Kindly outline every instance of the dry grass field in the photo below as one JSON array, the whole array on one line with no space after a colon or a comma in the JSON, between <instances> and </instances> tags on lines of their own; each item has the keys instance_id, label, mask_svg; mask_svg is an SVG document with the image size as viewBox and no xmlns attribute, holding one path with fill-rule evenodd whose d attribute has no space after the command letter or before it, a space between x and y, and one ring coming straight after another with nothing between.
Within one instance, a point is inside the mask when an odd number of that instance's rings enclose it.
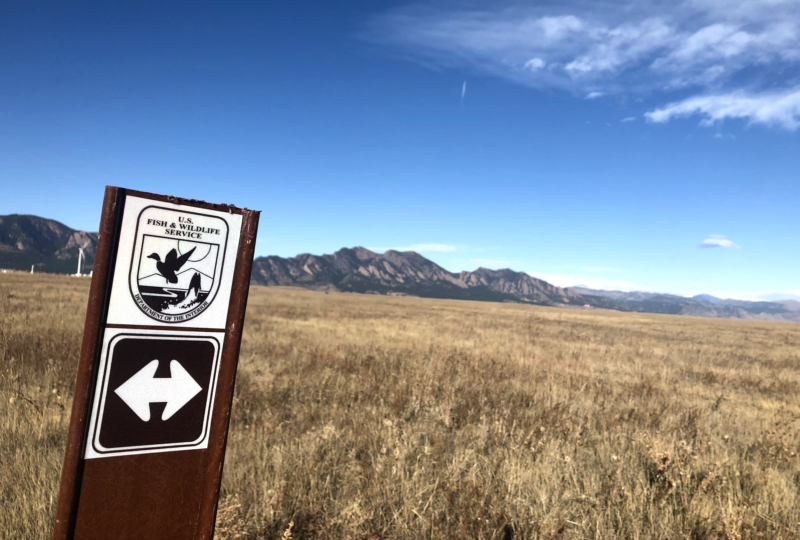
<instances>
[{"instance_id":1,"label":"dry grass field","mask_svg":"<svg viewBox=\"0 0 800 540\"><path fill-rule=\"evenodd\" d=\"M484 303L318 293L301 290L257 287L251 291L218 519L218 539L276 538L691 539L800 539L800 325L704 319ZM49 539L89 281L63 277L9 274L0 277L0 539Z\"/></svg>"}]
</instances>

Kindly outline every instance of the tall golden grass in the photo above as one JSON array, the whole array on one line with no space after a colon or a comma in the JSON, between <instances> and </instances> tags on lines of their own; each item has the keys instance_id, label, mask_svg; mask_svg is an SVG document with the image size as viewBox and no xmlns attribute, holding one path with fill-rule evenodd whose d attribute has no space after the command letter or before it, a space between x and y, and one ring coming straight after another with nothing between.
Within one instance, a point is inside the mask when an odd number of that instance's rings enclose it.
<instances>
[{"instance_id":1,"label":"tall golden grass","mask_svg":"<svg viewBox=\"0 0 800 540\"><path fill-rule=\"evenodd\" d=\"M253 287L250 296L218 518L217 539L285 538L688 539L792 539L800 536L800 325L545 308L519 305L319 293L293 289ZM83 279L8 274L0 276L0 360L3 398L0 407L0 538L47 538L50 533L88 286Z\"/></svg>"}]
</instances>

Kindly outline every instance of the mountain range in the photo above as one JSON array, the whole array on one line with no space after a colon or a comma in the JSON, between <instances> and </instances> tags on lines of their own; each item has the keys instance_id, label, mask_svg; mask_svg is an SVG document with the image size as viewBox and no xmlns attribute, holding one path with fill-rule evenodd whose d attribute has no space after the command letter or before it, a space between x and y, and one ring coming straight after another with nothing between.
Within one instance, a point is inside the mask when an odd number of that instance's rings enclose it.
<instances>
[{"instance_id":1,"label":"mountain range","mask_svg":"<svg viewBox=\"0 0 800 540\"><path fill-rule=\"evenodd\" d=\"M800 322L800 302L792 300L769 302L753 302L718 298L708 295L691 297L645 292L606 291L579 287L561 288L522 272L481 268L474 271L450 272L415 252L390 250L380 254L361 247L341 249L333 254L320 255L304 254L289 258L274 256L258 257L254 260L251 281L253 285L302 287L314 290L521 303L582 308L599 308L626 311L727 318ZM97 234L74 230L56 221L28 215L0 216L0 268L28 270L33 263L39 271L58 273L74 273L77 265L78 247L86 244L86 273L92 268Z\"/></svg>"},{"instance_id":2,"label":"mountain range","mask_svg":"<svg viewBox=\"0 0 800 540\"><path fill-rule=\"evenodd\" d=\"M0 217L0 268L30 271L32 264L37 272L60 273L76 273L80 246L84 248L84 260L81 271L88 273L92 270L98 234L74 230L57 221L36 216L12 214Z\"/></svg>"},{"instance_id":3,"label":"mountain range","mask_svg":"<svg viewBox=\"0 0 800 540\"><path fill-rule=\"evenodd\" d=\"M561 288L521 272L480 268L474 271L450 272L414 252L401 252L390 250L380 254L361 247L341 249L333 254L317 256L305 253L292 258L272 256L255 259L251 281L254 284L272 286L298 286L316 290L384 294L400 294L427 297L514 302L542 305L613 309L623 311L744 319L800 322L800 302L789 300L774 302L751 302L739 300L724 300L708 295L699 295L691 298L661 293L609 291L577 287Z\"/></svg>"},{"instance_id":4,"label":"mountain range","mask_svg":"<svg viewBox=\"0 0 800 540\"><path fill-rule=\"evenodd\" d=\"M415 252L400 252L392 250L379 254L362 247L342 249L331 255L303 254L293 258L283 258L275 256L260 257L255 260L251 279L254 284L273 286L299 286L316 290L382 294L399 294L425 297L515 302L548 305L568 305L581 306L588 304L613 309L614 303L605 298L558 287L524 273L507 270L492 270L481 268L473 272L450 272Z\"/></svg>"},{"instance_id":5,"label":"mountain range","mask_svg":"<svg viewBox=\"0 0 800 540\"><path fill-rule=\"evenodd\" d=\"M609 291L576 287L571 289L579 293L604 297L618 305L617 309L628 311L709 317L744 319L800 322L800 302L793 300L771 301L748 301L729 299L722 299L703 294L690 297L658 293Z\"/></svg>"}]
</instances>

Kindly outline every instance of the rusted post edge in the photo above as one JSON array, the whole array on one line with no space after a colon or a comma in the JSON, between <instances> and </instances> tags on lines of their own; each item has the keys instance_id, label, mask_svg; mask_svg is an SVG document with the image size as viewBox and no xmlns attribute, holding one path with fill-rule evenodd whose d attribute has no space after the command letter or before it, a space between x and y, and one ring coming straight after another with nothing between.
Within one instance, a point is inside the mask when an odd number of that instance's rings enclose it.
<instances>
[{"instance_id":1,"label":"rusted post edge","mask_svg":"<svg viewBox=\"0 0 800 540\"><path fill-rule=\"evenodd\" d=\"M214 534L215 520L220 489L235 381L243 332L243 328L235 328L240 321L243 325L246 310L260 211L244 210L239 249L235 266L235 272L227 318L225 337L222 354L222 358L215 409L215 414L220 414L224 421L213 424L208 447L209 453L205 488L198 521L199 529L195 537L199 540L211 540Z\"/></svg>"},{"instance_id":2,"label":"rusted post edge","mask_svg":"<svg viewBox=\"0 0 800 540\"><path fill-rule=\"evenodd\" d=\"M71 412L70 427L67 439L53 533L53 540L70 540L73 535L80 490L81 473L83 465L83 444L87 427L88 411L93 387L92 383L103 336L103 327L113 275L113 259L115 253L119 220L124 203L125 191L119 188L106 186L94 263L82 343Z\"/></svg>"}]
</instances>

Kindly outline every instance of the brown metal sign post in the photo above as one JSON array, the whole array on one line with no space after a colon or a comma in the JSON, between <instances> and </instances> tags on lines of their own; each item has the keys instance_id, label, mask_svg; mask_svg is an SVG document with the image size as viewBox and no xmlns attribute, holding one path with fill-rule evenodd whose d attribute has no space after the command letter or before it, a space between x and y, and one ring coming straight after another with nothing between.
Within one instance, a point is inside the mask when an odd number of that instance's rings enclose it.
<instances>
[{"instance_id":1,"label":"brown metal sign post","mask_svg":"<svg viewBox=\"0 0 800 540\"><path fill-rule=\"evenodd\" d=\"M104 203L54 529L53 540L153 540L208 539L212 538L259 215L254 211L107 186Z\"/></svg>"}]
</instances>

